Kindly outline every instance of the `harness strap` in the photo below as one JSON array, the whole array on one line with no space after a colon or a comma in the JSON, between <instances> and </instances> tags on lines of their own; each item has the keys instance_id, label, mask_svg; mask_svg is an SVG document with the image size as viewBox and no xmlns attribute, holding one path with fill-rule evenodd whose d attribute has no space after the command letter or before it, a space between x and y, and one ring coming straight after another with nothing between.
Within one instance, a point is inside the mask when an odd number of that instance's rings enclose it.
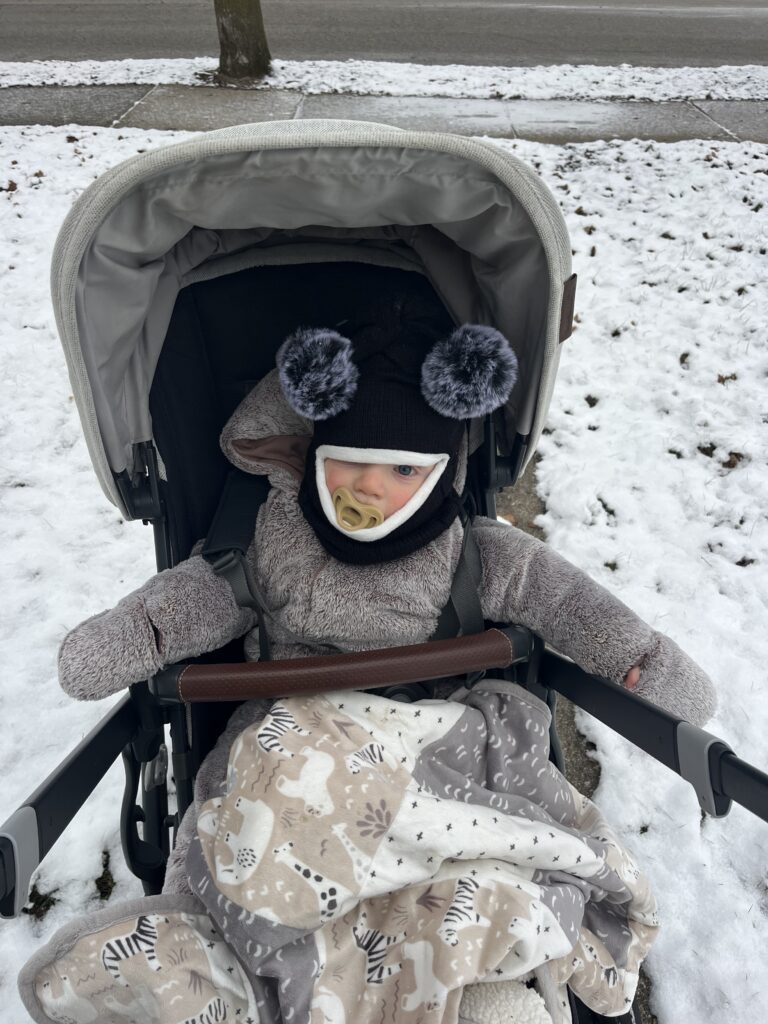
<instances>
[{"instance_id":1,"label":"harness strap","mask_svg":"<svg viewBox=\"0 0 768 1024\"><path fill-rule=\"evenodd\" d=\"M204 544L201 554L217 574L229 582L238 606L254 609L257 617L259 640L259 657L262 662L271 660L269 640L265 622L264 604L249 568L246 556L253 538L256 518L270 491L268 477L244 473L233 469L228 475L217 510Z\"/></svg>"},{"instance_id":2,"label":"harness strap","mask_svg":"<svg viewBox=\"0 0 768 1024\"><path fill-rule=\"evenodd\" d=\"M453 578L449 600L442 610L435 631L430 639L444 639L458 635L465 636L480 633L485 629L484 620L479 596L482 579L482 567L480 554L472 527L472 519L468 517L464 525L464 535L458 564Z\"/></svg>"}]
</instances>

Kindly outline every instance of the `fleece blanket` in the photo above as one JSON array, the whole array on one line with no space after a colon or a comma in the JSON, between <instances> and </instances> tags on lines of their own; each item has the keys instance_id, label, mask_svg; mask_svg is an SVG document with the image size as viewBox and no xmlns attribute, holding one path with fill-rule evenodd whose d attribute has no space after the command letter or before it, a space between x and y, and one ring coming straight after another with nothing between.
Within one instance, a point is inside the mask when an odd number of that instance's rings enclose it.
<instances>
[{"instance_id":1,"label":"fleece blanket","mask_svg":"<svg viewBox=\"0 0 768 1024\"><path fill-rule=\"evenodd\" d=\"M513 683L484 681L461 701L397 702L357 691L279 700L264 719L241 733L232 747L224 792L203 805L186 863L195 897L165 896L144 903L144 909L71 928L25 969L21 988L35 1020L61 1022L139 1020L178 1024L238 1020L263 1024L452 1024L478 1016L460 1008L465 988L479 982L503 983L536 976L553 1022L568 1022L566 983L593 1011L610 1016L628 1012L640 966L657 930L655 902L644 877L591 802L576 792L548 760L549 708Z\"/></svg>"}]
</instances>

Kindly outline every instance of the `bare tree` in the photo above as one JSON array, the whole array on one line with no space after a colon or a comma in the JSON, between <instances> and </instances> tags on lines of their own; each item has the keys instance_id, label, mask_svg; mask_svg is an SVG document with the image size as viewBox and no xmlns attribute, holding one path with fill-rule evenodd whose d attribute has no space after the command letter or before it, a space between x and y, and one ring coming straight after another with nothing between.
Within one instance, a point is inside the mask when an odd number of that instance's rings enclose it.
<instances>
[{"instance_id":1,"label":"bare tree","mask_svg":"<svg viewBox=\"0 0 768 1024\"><path fill-rule=\"evenodd\" d=\"M220 44L219 80L224 84L245 86L269 73L271 57L266 37L261 9L260 0L214 0L214 5Z\"/></svg>"}]
</instances>

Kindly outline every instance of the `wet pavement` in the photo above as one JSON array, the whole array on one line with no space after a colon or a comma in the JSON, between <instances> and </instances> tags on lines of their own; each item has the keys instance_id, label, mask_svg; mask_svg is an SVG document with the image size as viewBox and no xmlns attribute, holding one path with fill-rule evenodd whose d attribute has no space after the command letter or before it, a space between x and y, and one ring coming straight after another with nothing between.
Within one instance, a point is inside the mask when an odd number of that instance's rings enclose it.
<instances>
[{"instance_id":1,"label":"wet pavement","mask_svg":"<svg viewBox=\"0 0 768 1024\"><path fill-rule=\"evenodd\" d=\"M311 95L289 90L241 90L208 86L155 85L80 86L16 86L0 90L0 124L90 125L198 131L257 121L327 118L372 121L412 129L506 138L518 138L557 143L636 138L663 141L694 139L768 142L768 101L612 101L465 99L434 97L357 96L345 94Z\"/></svg>"}]
</instances>

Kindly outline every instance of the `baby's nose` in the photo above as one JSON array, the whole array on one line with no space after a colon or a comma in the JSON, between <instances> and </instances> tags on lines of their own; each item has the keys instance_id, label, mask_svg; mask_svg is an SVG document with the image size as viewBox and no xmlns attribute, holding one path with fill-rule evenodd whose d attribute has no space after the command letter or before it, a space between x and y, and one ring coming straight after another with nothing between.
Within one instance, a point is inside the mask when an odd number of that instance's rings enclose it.
<instances>
[{"instance_id":1,"label":"baby's nose","mask_svg":"<svg viewBox=\"0 0 768 1024\"><path fill-rule=\"evenodd\" d=\"M383 492L383 474L380 468L376 466L363 466L355 479L355 490L361 494L370 497L380 497Z\"/></svg>"}]
</instances>

